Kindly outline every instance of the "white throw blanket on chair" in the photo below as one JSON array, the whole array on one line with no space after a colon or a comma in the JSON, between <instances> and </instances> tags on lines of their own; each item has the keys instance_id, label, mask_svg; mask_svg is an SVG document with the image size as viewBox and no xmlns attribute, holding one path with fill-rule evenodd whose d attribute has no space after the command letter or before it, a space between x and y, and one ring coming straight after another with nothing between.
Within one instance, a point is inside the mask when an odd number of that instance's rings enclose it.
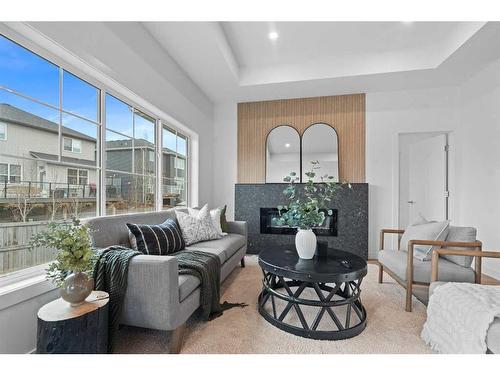
<instances>
[{"instance_id":1,"label":"white throw blanket on chair","mask_svg":"<svg viewBox=\"0 0 500 375\"><path fill-rule=\"evenodd\" d=\"M485 353L487 349L486 338L488 329L495 317L500 316L500 286L495 286L466 283L449 282L437 287L430 298L427 309L427 319L421 334L422 339L434 350L441 353L451 353L455 354L468 353Z\"/></svg>"}]
</instances>

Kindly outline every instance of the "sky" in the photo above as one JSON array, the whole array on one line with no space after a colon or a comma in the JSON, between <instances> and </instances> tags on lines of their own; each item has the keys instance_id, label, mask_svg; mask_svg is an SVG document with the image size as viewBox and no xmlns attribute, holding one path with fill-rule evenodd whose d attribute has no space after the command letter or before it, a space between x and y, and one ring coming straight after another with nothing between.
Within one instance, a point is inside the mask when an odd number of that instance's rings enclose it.
<instances>
[{"instance_id":1,"label":"sky","mask_svg":"<svg viewBox=\"0 0 500 375\"><path fill-rule=\"evenodd\" d=\"M59 67L6 38L0 35L0 86L10 89L40 101L59 108ZM98 127L90 121L98 121L98 106L99 90L93 86L64 70L62 80L62 109L91 120L87 121L68 114L63 114L63 125L92 137L96 138L98 133ZM106 126L109 130L106 135L109 140L126 138L112 131L132 137L139 138L154 142L154 120L138 113L133 113L130 106L106 93ZM0 103L7 103L53 122L59 122L59 111L42 104L24 98L0 89ZM186 141L164 129L163 134L163 147L186 155Z\"/></svg>"}]
</instances>

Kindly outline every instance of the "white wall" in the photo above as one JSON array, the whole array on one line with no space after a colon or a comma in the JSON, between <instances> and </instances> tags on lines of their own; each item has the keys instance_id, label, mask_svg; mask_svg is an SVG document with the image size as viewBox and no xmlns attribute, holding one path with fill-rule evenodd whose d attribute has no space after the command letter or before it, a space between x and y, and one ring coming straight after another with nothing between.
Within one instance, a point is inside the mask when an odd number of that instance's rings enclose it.
<instances>
[{"instance_id":1,"label":"white wall","mask_svg":"<svg viewBox=\"0 0 500 375\"><path fill-rule=\"evenodd\" d=\"M398 175L399 171L398 140L400 133L444 131L450 131L456 133L459 127L456 111L458 96L458 88L442 88L438 89L372 93L367 93L366 102L366 181L370 184L369 189L369 258L377 258L379 230L383 228L398 228ZM454 199L450 199L452 219L454 211L453 206ZM451 152L450 159L455 154Z\"/></svg>"},{"instance_id":2,"label":"white wall","mask_svg":"<svg viewBox=\"0 0 500 375\"><path fill-rule=\"evenodd\" d=\"M213 203L218 206L227 204L227 216L228 220L234 218L234 185L237 180L237 104L232 102L215 105L214 111L214 128L213 137L214 141L213 150L214 169L213 176Z\"/></svg>"},{"instance_id":3,"label":"white wall","mask_svg":"<svg viewBox=\"0 0 500 375\"><path fill-rule=\"evenodd\" d=\"M459 107L460 126L462 135L460 140L462 152L457 155L457 164L461 166L457 171L457 178L460 182L461 190L457 204L460 208L459 217L460 222L478 226L478 237L483 243L483 249L500 251L500 105L500 60L497 60L460 86ZM486 259L483 266L483 271L500 279L500 260Z\"/></svg>"}]
</instances>

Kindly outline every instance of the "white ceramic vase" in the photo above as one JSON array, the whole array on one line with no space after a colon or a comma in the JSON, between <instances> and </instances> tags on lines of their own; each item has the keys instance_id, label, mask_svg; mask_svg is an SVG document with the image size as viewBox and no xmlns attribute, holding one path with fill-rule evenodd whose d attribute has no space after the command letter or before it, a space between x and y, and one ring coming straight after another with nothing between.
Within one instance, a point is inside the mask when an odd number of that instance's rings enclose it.
<instances>
[{"instance_id":1,"label":"white ceramic vase","mask_svg":"<svg viewBox=\"0 0 500 375\"><path fill-rule=\"evenodd\" d=\"M305 259L313 259L316 249L317 241L315 233L310 229L305 230L303 229L298 229L295 239L295 243L297 251L300 258Z\"/></svg>"}]
</instances>

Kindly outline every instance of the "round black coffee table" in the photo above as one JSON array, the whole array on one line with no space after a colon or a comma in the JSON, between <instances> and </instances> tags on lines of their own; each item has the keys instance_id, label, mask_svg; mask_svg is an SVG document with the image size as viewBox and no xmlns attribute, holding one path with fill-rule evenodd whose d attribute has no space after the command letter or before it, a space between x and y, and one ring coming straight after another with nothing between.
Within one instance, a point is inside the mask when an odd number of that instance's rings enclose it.
<instances>
[{"instance_id":1,"label":"round black coffee table","mask_svg":"<svg viewBox=\"0 0 500 375\"><path fill-rule=\"evenodd\" d=\"M366 325L366 311L361 302L360 296L362 279L367 273L367 262L360 257L350 253L330 248L326 257L315 257L309 260L299 258L294 245L263 250L259 256L259 264L264 274L262 291L258 298L259 312L268 322L285 331L303 337L315 339L332 340L346 339L357 335L363 331Z\"/></svg>"}]
</instances>

